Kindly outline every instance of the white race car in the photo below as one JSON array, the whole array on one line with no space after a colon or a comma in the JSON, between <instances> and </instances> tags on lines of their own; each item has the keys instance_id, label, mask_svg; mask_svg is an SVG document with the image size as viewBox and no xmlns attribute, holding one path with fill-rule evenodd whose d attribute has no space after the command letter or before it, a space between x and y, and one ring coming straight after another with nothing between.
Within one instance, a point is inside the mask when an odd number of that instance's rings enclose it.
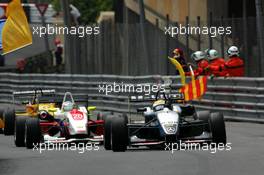
<instances>
[{"instance_id":1,"label":"white race car","mask_svg":"<svg viewBox=\"0 0 264 175\"><path fill-rule=\"evenodd\" d=\"M97 108L93 106L87 108L83 107L78 107L75 102L70 92L66 92L64 96L61 108L52 108L45 110L39 111L39 118L30 118L26 119L25 126L25 144L27 148L33 148L34 145L41 143L58 143L81 142L86 142L90 141L95 142L103 142L103 131L104 120L90 120L91 112ZM21 123L17 122L18 126Z\"/></svg>"}]
</instances>

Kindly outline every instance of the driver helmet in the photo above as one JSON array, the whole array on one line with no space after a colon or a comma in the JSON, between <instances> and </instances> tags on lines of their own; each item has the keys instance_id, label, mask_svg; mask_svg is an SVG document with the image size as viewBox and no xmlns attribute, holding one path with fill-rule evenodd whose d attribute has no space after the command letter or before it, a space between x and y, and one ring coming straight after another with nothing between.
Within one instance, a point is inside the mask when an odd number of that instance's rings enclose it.
<instances>
[{"instance_id":1,"label":"driver helmet","mask_svg":"<svg viewBox=\"0 0 264 175\"><path fill-rule=\"evenodd\" d=\"M67 101L63 103L62 106L63 111L71 111L74 107L74 103L70 101Z\"/></svg>"},{"instance_id":2,"label":"driver helmet","mask_svg":"<svg viewBox=\"0 0 264 175\"><path fill-rule=\"evenodd\" d=\"M165 100L158 100L154 102L152 107L154 107L152 108L156 111L161 110L163 109L165 104Z\"/></svg>"}]
</instances>

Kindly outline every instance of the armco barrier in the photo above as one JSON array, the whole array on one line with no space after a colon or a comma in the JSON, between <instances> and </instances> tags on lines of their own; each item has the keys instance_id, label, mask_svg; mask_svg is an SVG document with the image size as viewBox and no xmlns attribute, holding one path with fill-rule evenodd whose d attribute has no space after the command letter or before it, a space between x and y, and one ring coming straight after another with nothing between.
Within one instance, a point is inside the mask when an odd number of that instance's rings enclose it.
<instances>
[{"instance_id":1,"label":"armco barrier","mask_svg":"<svg viewBox=\"0 0 264 175\"><path fill-rule=\"evenodd\" d=\"M0 103L12 103L12 91L19 91L30 90L38 88L47 89L55 89L59 97L62 98L62 96L67 90L73 93L75 98L80 100L87 101L89 105L96 105L99 110L108 110L125 113L135 113L137 107L151 104L149 103L129 103L128 97L134 93L120 92L112 92L107 95L104 93L99 91L99 86L116 83L133 84L142 84L146 83L151 85L161 83L164 77L164 76L155 75L149 76L126 76L104 75L79 75L45 74L24 74L0 73ZM264 121L264 78L217 78L208 80L208 90L204 97L200 100L193 101L193 104L199 109L203 110L208 109L212 111L221 111L229 119L233 119L239 121L245 119L245 121L253 120L256 121ZM174 87L180 87L180 77L174 76L168 76L172 81Z\"/></svg>"}]
</instances>

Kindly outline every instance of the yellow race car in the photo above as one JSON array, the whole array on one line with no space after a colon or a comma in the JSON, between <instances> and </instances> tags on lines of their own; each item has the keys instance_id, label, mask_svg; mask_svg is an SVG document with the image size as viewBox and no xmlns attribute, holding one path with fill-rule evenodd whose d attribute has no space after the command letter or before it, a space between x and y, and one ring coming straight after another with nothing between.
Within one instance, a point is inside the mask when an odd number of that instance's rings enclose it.
<instances>
[{"instance_id":1,"label":"yellow race car","mask_svg":"<svg viewBox=\"0 0 264 175\"><path fill-rule=\"evenodd\" d=\"M49 109L54 108L56 107L56 103L50 102L41 102L40 99L41 98L45 96L55 95L55 90L35 90L33 91L27 91L13 92L13 106L11 106L4 110L1 116L1 110L0 113L0 128L1 128L4 135L14 135L15 129L15 125L16 117L38 117L40 111L42 110L49 111ZM20 110L15 110L15 105L19 104L21 102L17 99L21 99L25 100L26 96L31 96L32 100L27 100L22 102L23 106L23 107L19 106ZM32 97L33 94L33 99Z\"/></svg>"}]
</instances>

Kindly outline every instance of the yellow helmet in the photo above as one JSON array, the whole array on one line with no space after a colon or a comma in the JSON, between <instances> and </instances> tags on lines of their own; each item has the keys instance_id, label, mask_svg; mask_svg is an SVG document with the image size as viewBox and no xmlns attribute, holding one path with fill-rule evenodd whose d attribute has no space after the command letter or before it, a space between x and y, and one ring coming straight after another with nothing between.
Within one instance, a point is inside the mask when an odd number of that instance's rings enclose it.
<instances>
[{"instance_id":1,"label":"yellow helmet","mask_svg":"<svg viewBox=\"0 0 264 175\"><path fill-rule=\"evenodd\" d=\"M159 111L157 110L162 110L163 109L165 104L165 100L158 100L154 102L152 107L153 109Z\"/></svg>"}]
</instances>

